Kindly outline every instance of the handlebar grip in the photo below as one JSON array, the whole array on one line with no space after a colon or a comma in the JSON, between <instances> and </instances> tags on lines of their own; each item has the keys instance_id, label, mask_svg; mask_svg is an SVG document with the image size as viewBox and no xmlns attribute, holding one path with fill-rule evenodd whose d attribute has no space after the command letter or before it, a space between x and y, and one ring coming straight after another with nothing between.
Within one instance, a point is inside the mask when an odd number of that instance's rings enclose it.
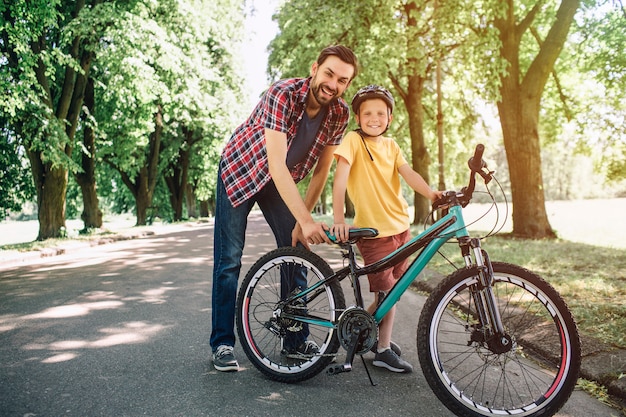
<instances>
[{"instance_id":1,"label":"handlebar grip","mask_svg":"<svg viewBox=\"0 0 626 417\"><path fill-rule=\"evenodd\" d=\"M482 159L483 154L484 150L484 145L482 144L478 144L475 149L475 152L468 162L469 167L473 171L480 171L485 165L484 161Z\"/></svg>"},{"instance_id":2,"label":"handlebar grip","mask_svg":"<svg viewBox=\"0 0 626 417\"><path fill-rule=\"evenodd\" d=\"M448 206L456 195L456 192L452 191L444 191L441 197L435 200L432 204L432 210L436 210L442 207Z\"/></svg>"}]
</instances>

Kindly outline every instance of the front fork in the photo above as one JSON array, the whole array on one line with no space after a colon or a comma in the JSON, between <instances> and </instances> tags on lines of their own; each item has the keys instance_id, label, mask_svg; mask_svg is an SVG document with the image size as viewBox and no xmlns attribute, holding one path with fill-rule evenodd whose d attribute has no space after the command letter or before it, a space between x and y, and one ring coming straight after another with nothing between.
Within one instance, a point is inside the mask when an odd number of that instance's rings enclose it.
<instances>
[{"instance_id":1,"label":"front fork","mask_svg":"<svg viewBox=\"0 0 626 417\"><path fill-rule=\"evenodd\" d=\"M492 265L487 252L481 249L480 239L475 238L467 238L459 241L466 267L477 266L479 271L478 276L478 283L474 285L471 292L476 308L481 329L484 333L485 340L490 346L497 350L505 350L510 349L511 340L506 334L497 302L493 289L494 277ZM496 345L492 345L489 341L494 341L495 336Z\"/></svg>"}]
</instances>

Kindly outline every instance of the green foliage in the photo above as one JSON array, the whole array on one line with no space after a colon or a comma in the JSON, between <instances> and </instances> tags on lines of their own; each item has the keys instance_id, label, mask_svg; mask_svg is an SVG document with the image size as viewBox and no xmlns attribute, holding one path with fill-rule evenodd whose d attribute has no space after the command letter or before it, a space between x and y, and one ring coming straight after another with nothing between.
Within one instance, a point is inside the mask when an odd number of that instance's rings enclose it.
<instances>
[{"instance_id":1,"label":"green foliage","mask_svg":"<svg viewBox=\"0 0 626 417\"><path fill-rule=\"evenodd\" d=\"M0 29L1 37L2 65L0 65L0 88L3 92L3 98L0 102L0 113L7 121L6 129L27 151L40 155L43 162L55 166L72 165L64 152L68 141L63 122L56 117L52 110L53 102L59 98L53 95L61 89L56 86L63 65L77 65L67 53L67 44L60 41L60 26L65 17L60 9L60 1L49 1L45 0L29 1L18 0L9 4L2 12L2 19Z\"/></svg>"},{"instance_id":2,"label":"green foliage","mask_svg":"<svg viewBox=\"0 0 626 417\"><path fill-rule=\"evenodd\" d=\"M34 189L31 176L28 170L23 148L19 146L17 142L10 132L3 127L2 119L0 116L0 131L2 134L0 140L0 220L4 219L10 211L16 212L20 211L23 203L32 199L34 193Z\"/></svg>"},{"instance_id":3,"label":"green foliage","mask_svg":"<svg viewBox=\"0 0 626 417\"><path fill-rule=\"evenodd\" d=\"M96 133L97 178L105 182L98 185L101 201L108 205L108 193L120 192L121 180L111 177L111 165L131 179L146 166L156 107L163 109L164 123L163 139L157 152L162 152L158 174L177 162L178 148L193 146L183 141L181 131L191 130L198 150L194 153L193 181L207 197L211 192L210 177L215 177L215 165L222 142L240 119L241 85L234 52L242 34L242 0L165 0L159 1L141 0L98 1L82 3L58 0L17 0L0 6L0 86L3 92L0 109L7 149L21 146L47 168L62 167L78 173L80 156L89 152L84 145L74 143L74 123L79 136L85 126L77 119L67 119L63 86L78 81L77 75L92 76L96 81L96 104L93 113L84 119ZM68 215L75 216L79 210L80 194L73 183L69 188ZM7 165L15 165L14 176L22 165L13 159L6 159ZM33 167L33 174L39 172L39 167ZM11 202L14 210L19 202Z\"/></svg>"},{"instance_id":4,"label":"green foliage","mask_svg":"<svg viewBox=\"0 0 626 417\"><path fill-rule=\"evenodd\" d=\"M99 140L98 155L110 165L132 178L146 165L151 146L149 139L155 128L154 116L157 106L162 107L164 128L160 149L159 175L166 174L179 165L179 150L191 151L190 183L196 188L199 198L208 198L212 191L219 151L224 140L241 118L240 110L242 99L240 79L233 55L236 43L241 36L242 18L239 1L222 0L219 5L205 1L179 1L139 2L105 32L94 68L94 76L97 80L97 94L100 98L94 115ZM192 132L190 142L183 132Z\"/></svg>"},{"instance_id":5,"label":"green foliage","mask_svg":"<svg viewBox=\"0 0 626 417\"><path fill-rule=\"evenodd\" d=\"M583 8L577 19L578 27L576 42L576 67L586 75L583 85L576 88L578 102L574 114L579 145L586 150L601 150L597 166L599 171L603 173L609 181L618 181L626 178L626 102L624 96L626 89L626 58L622 50L626 42L626 34L624 30L626 15L619 4L600 4Z\"/></svg>"}]
</instances>

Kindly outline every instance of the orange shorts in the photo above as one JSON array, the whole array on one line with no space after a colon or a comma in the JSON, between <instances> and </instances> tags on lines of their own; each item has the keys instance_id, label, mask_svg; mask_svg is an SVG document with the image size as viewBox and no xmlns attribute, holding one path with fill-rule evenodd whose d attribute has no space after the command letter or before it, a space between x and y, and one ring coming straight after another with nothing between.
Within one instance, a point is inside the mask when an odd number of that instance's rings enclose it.
<instances>
[{"instance_id":1,"label":"orange shorts","mask_svg":"<svg viewBox=\"0 0 626 417\"><path fill-rule=\"evenodd\" d=\"M357 242L357 246L363 258L365 265L373 263L383 258L406 243L411 239L410 230L406 231L396 235L386 237L371 239L362 239ZM370 292L389 291L408 267L408 258L396 265L378 273L368 275L368 279L370 287Z\"/></svg>"}]
</instances>

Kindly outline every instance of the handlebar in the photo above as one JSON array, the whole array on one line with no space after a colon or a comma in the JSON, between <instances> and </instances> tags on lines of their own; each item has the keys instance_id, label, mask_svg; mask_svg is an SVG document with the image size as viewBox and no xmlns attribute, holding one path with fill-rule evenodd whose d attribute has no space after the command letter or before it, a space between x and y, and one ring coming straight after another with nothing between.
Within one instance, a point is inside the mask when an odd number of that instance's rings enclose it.
<instances>
[{"instance_id":1,"label":"handlebar","mask_svg":"<svg viewBox=\"0 0 626 417\"><path fill-rule=\"evenodd\" d=\"M487 166L486 165L482 158L484 151L484 144L478 144L475 149L474 155L468 161L468 165L472 171L478 171Z\"/></svg>"},{"instance_id":2,"label":"handlebar","mask_svg":"<svg viewBox=\"0 0 626 417\"><path fill-rule=\"evenodd\" d=\"M472 198L475 187L476 180L475 177L478 173L483 179L486 185L491 181L493 172L488 170L486 163L482 158L484 151L484 144L478 144L475 149L474 154L468 161L468 166L470 169L470 175L468 185L462 188L460 192L452 191L445 191L442 196L442 197L433 202L432 206L433 210L459 204L463 207L467 206Z\"/></svg>"}]
</instances>

